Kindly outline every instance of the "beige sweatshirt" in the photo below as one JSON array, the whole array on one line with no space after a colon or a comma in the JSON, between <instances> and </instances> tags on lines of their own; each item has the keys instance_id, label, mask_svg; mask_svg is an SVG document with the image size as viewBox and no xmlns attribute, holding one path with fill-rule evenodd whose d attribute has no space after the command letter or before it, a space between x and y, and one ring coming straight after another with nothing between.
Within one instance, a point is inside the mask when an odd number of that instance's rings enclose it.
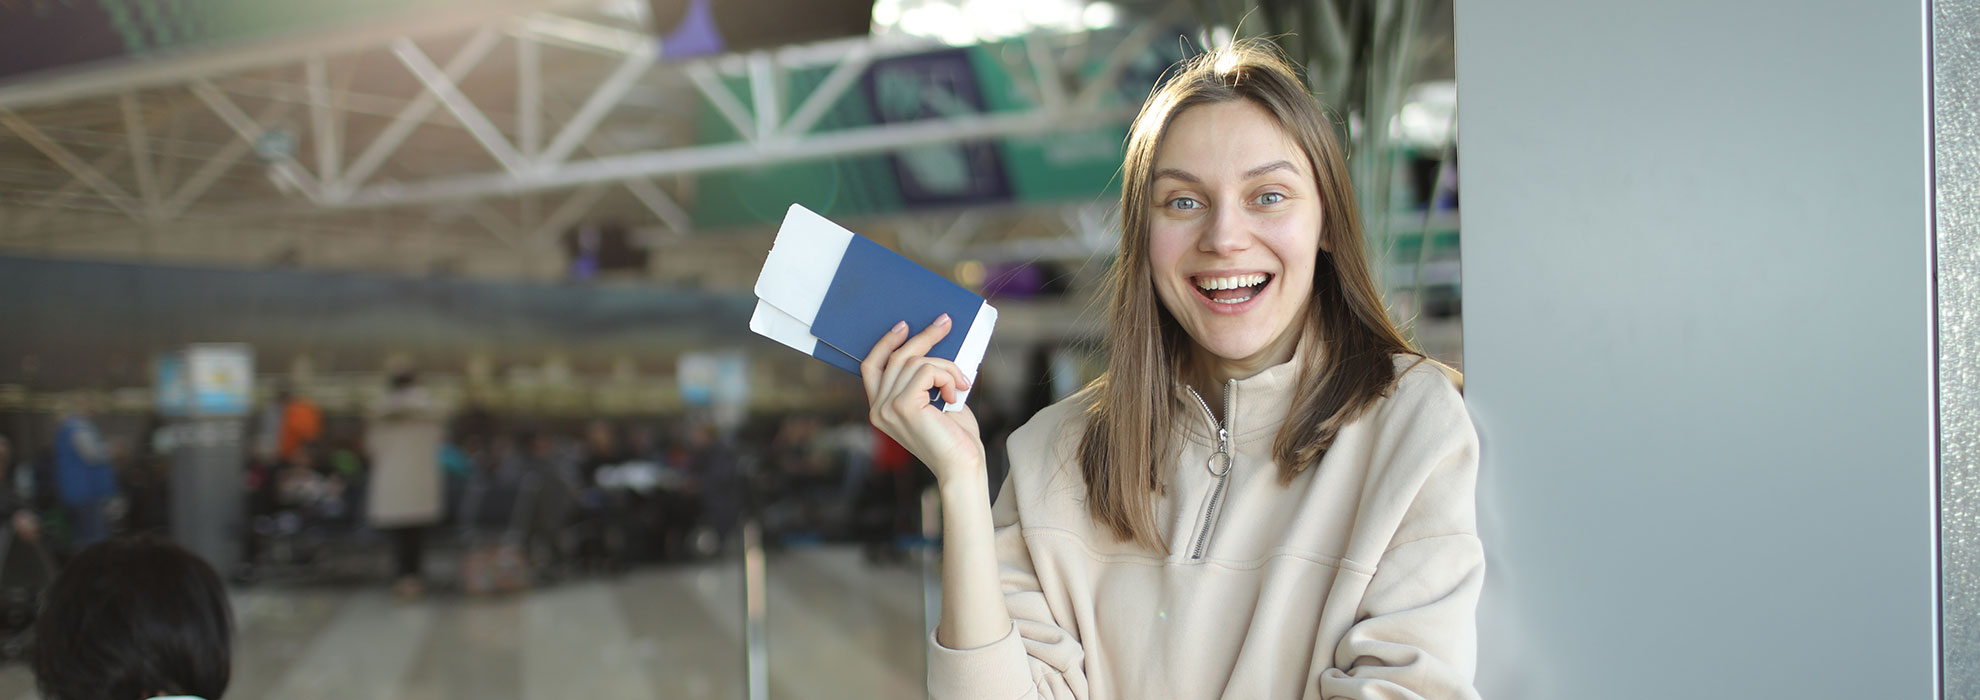
<instances>
[{"instance_id":1,"label":"beige sweatshirt","mask_svg":"<svg viewBox=\"0 0 1980 700\"><path fill-rule=\"evenodd\" d=\"M1441 369L1398 355L1397 370L1407 369L1389 395L1342 432L1320 463L1281 487L1271 447L1295 391L1296 361L1279 365L1201 399L1226 402L1232 464L1221 480L1210 471L1220 431L1193 391L1179 387L1181 452L1171 467L1157 512L1170 551L1154 551L1117 540L1092 520L1083 503L1085 485L1073 458L1083 423L1084 393L1046 408L1009 438L1011 472L993 508L1001 584L1015 626L1009 636L981 648L954 651L930 639L929 687L932 698L1133 698L1475 698L1476 609L1485 567L1474 518L1478 441L1461 398Z\"/></svg>"}]
</instances>

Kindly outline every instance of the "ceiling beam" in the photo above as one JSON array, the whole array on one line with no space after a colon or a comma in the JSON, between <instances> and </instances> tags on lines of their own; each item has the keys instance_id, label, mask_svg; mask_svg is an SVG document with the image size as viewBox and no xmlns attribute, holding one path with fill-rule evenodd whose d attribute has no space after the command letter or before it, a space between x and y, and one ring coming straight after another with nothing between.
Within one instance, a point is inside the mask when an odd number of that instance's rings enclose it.
<instances>
[{"instance_id":1,"label":"ceiling beam","mask_svg":"<svg viewBox=\"0 0 1980 700\"><path fill-rule=\"evenodd\" d=\"M175 219L182 215L192 203L202 196L251 149L251 142L236 138L221 146L212 157L208 158L181 186L175 195L164 203L160 218L167 220ZM265 123L285 117L293 105L276 102L267 106L255 119L255 123Z\"/></svg>"},{"instance_id":2,"label":"ceiling beam","mask_svg":"<svg viewBox=\"0 0 1980 700\"><path fill-rule=\"evenodd\" d=\"M1068 100L1067 92L1061 73L1061 68L1055 60L1047 43L1050 39L1037 33L1021 38L1026 50L1026 54L1036 86L1041 105L1048 110L1061 110Z\"/></svg>"},{"instance_id":3,"label":"ceiling beam","mask_svg":"<svg viewBox=\"0 0 1980 700\"><path fill-rule=\"evenodd\" d=\"M564 161L594 129L610 110L619 104L635 85L637 80L654 64L655 52L650 42L627 54L609 76L599 85L571 119L567 122L533 165L537 168L552 167Z\"/></svg>"},{"instance_id":4,"label":"ceiling beam","mask_svg":"<svg viewBox=\"0 0 1980 700\"><path fill-rule=\"evenodd\" d=\"M692 63L683 69L691 82L742 139L752 140L755 135L750 109L743 106L733 92L729 90L708 63Z\"/></svg>"},{"instance_id":5,"label":"ceiling beam","mask_svg":"<svg viewBox=\"0 0 1980 700\"><path fill-rule=\"evenodd\" d=\"M541 57L538 43L529 36L518 36L516 40L517 83L517 95L518 147L523 157L533 163L537 160L542 144L542 122Z\"/></svg>"},{"instance_id":6,"label":"ceiling beam","mask_svg":"<svg viewBox=\"0 0 1980 700\"><path fill-rule=\"evenodd\" d=\"M633 178L623 183L630 193L673 233L684 234L692 230L692 216L650 178ZM581 144L582 150L593 156L600 156L623 152L619 137L592 129ZM533 192L520 198L526 212L532 212L537 198ZM570 106L557 99L560 108L566 109ZM601 149L601 143L609 147Z\"/></svg>"},{"instance_id":7,"label":"ceiling beam","mask_svg":"<svg viewBox=\"0 0 1980 700\"><path fill-rule=\"evenodd\" d=\"M31 124L13 112L0 109L0 125L6 126L73 175L86 183L101 196L134 220L142 222L150 219L141 203L135 200L131 195L74 154L48 138Z\"/></svg>"},{"instance_id":8,"label":"ceiling beam","mask_svg":"<svg viewBox=\"0 0 1980 700\"><path fill-rule=\"evenodd\" d=\"M155 219L159 211L160 197L149 147L149 129L143 117L137 94L133 92L127 92L120 96L120 103L127 139L128 148L131 155L141 200L147 217Z\"/></svg>"},{"instance_id":9,"label":"ceiling beam","mask_svg":"<svg viewBox=\"0 0 1980 700\"><path fill-rule=\"evenodd\" d=\"M592 183L579 188L570 194L566 198L538 227L529 238L532 245L554 245L555 241L554 237L564 230L576 224L598 201L610 188L604 183Z\"/></svg>"},{"instance_id":10,"label":"ceiling beam","mask_svg":"<svg viewBox=\"0 0 1980 700\"><path fill-rule=\"evenodd\" d=\"M690 232L692 225L692 219L685 209L656 185L650 178L635 178L625 182L628 191L671 231L678 234Z\"/></svg>"},{"instance_id":11,"label":"ceiling beam","mask_svg":"<svg viewBox=\"0 0 1980 700\"><path fill-rule=\"evenodd\" d=\"M341 134L327 75L327 59L321 54L314 54L305 63L306 80L311 111L311 124L319 181L328 183L340 181L342 162Z\"/></svg>"},{"instance_id":12,"label":"ceiling beam","mask_svg":"<svg viewBox=\"0 0 1980 700\"><path fill-rule=\"evenodd\" d=\"M333 199L341 199L344 194L357 188L394 154L412 132L439 105L437 96L431 90L422 90L366 148L345 172L343 180L329 193ZM501 35L491 29L485 28L478 32L449 60L443 73L451 80L459 80L472 70L499 42Z\"/></svg>"},{"instance_id":13,"label":"ceiling beam","mask_svg":"<svg viewBox=\"0 0 1980 700\"><path fill-rule=\"evenodd\" d=\"M244 113L236 105L209 82L203 79L197 79L192 84L191 91L231 128L235 131L239 138L261 150L261 143L266 133L262 125ZM299 190L314 203L322 201L321 188L316 179L296 161L292 153L270 150L259 153L262 157L273 160L274 174Z\"/></svg>"},{"instance_id":14,"label":"ceiling beam","mask_svg":"<svg viewBox=\"0 0 1980 700\"><path fill-rule=\"evenodd\" d=\"M649 50L657 45L657 39L643 33L544 12L513 19L509 24L509 32L520 40L540 41L591 53L612 56L622 56L645 48Z\"/></svg>"},{"instance_id":15,"label":"ceiling beam","mask_svg":"<svg viewBox=\"0 0 1980 700\"><path fill-rule=\"evenodd\" d=\"M36 211L16 218L9 226L17 233L35 230L43 222L52 217L59 211L71 207L73 201L90 188L82 179L71 178L68 182L47 196L36 198L33 202L36 206ZM126 151L114 150L106 153L89 164L100 171L115 167L126 155Z\"/></svg>"},{"instance_id":16,"label":"ceiling beam","mask_svg":"<svg viewBox=\"0 0 1980 700\"><path fill-rule=\"evenodd\" d=\"M113 60L109 67L88 66L73 70L60 70L34 75L32 80L0 87L0 109L14 110L145 88L183 84L188 76L216 76L298 61L311 54L339 54L377 48L396 38L440 35L487 23L489 17L504 17L583 4L585 0L463 0L385 14L376 21L358 23L346 30L250 39L234 47L189 50L186 55L163 58L152 56L131 56Z\"/></svg>"},{"instance_id":17,"label":"ceiling beam","mask_svg":"<svg viewBox=\"0 0 1980 700\"><path fill-rule=\"evenodd\" d=\"M525 162L507 139L456 85L455 81L429 59L411 40L402 38L392 42L392 51L400 60L483 147L510 174L521 174L525 169Z\"/></svg>"},{"instance_id":18,"label":"ceiling beam","mask_svg":"<svg viewBox=\"0 0 1980 700\"><path fill-rule=\"evenodd\" d=\"M753 141L767 142L777 134L779 125L783 117L780 100L781 88L779 84L782 73L767 53L758 52L749 55L749 82L752 100L751 109L755 117Z\"/></svg>"},{"instance_id":19,"label":"ceiling beam","mask_svg":"<svg viewBox=\"0 0 1980 700\"><path fill-rule=\"evenodd\" d=\"M507 172L438 178L414 183L392 183L370 186L330 205L357 208L392 206L570 188L579 185L678 174L763 166L818 159L882 153L917 146L1004 137L1026 136L1125 123L1135 115L1133 105L1082 113L1056 114L1040 111L973 115L834 131L794 140L765 143L731 143L674 148L568 162L553 170L533 171L517 176Z\"/></svg>"},{"instance_id":20,"label":"ceiling beam","mask_svg":"<svg viewBox=\"0 0 1980 700\"><path fill-rule=\"evenodd\" d=\"M864 76L872 61L872 52L862 45L849 53L844 61L836 66L793 112L779 132L783 138L796 138L808 133L828 111L833 108L858 80Z\"/></svg>"},{"instance_id":21,"label":"ceiling beam","mask_svg":"<svg viewBox=\"0 0 1980 700\"><path fill-rule=\"evenodd\" d=\"M1073 98L1072 110L1079 111L1097 108L1106 94L1117 89L1126 70L1149 49L1158 32L1174 26L1174 22L1185 12L1187 5L1180 1L1169 4L1154 20L1137 24L1122 41L1113 48L1096 77L1086 82Z\"/></svg>"}]
</instances>

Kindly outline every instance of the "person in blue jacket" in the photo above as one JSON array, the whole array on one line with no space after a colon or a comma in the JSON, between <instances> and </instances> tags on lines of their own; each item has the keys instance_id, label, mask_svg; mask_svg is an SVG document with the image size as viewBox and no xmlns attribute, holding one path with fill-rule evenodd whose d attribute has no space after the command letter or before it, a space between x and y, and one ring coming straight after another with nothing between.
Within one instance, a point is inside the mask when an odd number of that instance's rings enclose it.
<instances>
[{"instance_id":1,"label":"person in blue jacket","mask_svg":"<svg viewBox=\"0 0 1980 700\"><path fill-rule=\"evenodd\" d=\"M108 445L95 425L88 406L83 405L62 418L58 426L53 450L57 493L61 502L69 512L72 525L72 545L79 549L107 538L109 534L107 508L110 500L119 492Z\"/></svg>"}]
</instances>

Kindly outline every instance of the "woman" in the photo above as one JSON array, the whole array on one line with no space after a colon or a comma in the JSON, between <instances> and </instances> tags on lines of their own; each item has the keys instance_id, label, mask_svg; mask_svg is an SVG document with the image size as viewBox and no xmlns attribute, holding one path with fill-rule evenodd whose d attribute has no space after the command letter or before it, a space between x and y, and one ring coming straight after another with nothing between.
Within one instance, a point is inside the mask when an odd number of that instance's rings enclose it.
<instances>
[{"instance_id":1,"label":"woman","mask_svg":"<svg viewBox=\"0 0 1980 700\"><path fill-rule=\"evenodd\" d=\"M108 540L85 548L69 563L46 593L46 603L36 624L29 661L40 696L49 700L190 700L222 698L230 681L232 622L227 594L216 572L206 562L164 539L142 535Z\"/></svg>"},{"instance_id":2,"label":"woman","mask_svg":"<svg viewBox=\"0 0 1980 700\"><path fill-rule=\"evenodd\" d=\"M445 407L423 389L412 372L402 370L391 377L389 391L371 408L366 434L372 467L366 497L368 522L373 528L391 533L397 580L393 590L402 601L420 598L425 591L422 576L425 529L442 520L442 475L438 459L444 435Z\"/></svg>"},{"instance_id":3,"label":"woman","mask_svg":"<svg viewBox=\"0 0 1980 700\"><path fill-rule=\"evenodd\" d=\"M1474 698L1475 607L1485 568L1474 516L1477 441L1452 379L1412 348L1391 324L1365 262L1359 220L1342 153L1318 105L1268 44L1244 44L1191 60L1146 102L1129 135L1123 174L1121 254L1113 273L1108 371L1085 390L1042 411L1007 441L1012 469L993 508L987 495L984 447L970 411L941 412L927 403L929 389L950 397L969 386L955 365L923 354L950 330L946 316L913 337L901 323L874 347L861 367L875 424L920 456L937 476L945 513L944 608L931 642L929 684L935 698Z\"/></svg>"}]
</instances>

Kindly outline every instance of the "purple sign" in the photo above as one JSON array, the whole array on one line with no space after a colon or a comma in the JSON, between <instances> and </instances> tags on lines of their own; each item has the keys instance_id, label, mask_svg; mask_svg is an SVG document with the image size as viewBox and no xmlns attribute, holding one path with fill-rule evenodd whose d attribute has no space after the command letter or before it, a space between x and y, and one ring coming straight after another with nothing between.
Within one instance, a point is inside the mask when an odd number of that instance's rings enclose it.
<instances>
[{"instance_id":1,"label":"purple sign","mask_svg":"<svg viewBox=\"0 0 1980 700\"><path fill-rule=\"evenodd\" d=\"M985 113L985 102L967 50L959 49L885 59L875 63L864 80L875 120L885 125ZM966 205L1002 202L1012 199L1012 191L995 141L987 140L958 144L936 145L902 149L891 156L905 206L912 207L931 205Z\"/></svg>"}]
</instances>

